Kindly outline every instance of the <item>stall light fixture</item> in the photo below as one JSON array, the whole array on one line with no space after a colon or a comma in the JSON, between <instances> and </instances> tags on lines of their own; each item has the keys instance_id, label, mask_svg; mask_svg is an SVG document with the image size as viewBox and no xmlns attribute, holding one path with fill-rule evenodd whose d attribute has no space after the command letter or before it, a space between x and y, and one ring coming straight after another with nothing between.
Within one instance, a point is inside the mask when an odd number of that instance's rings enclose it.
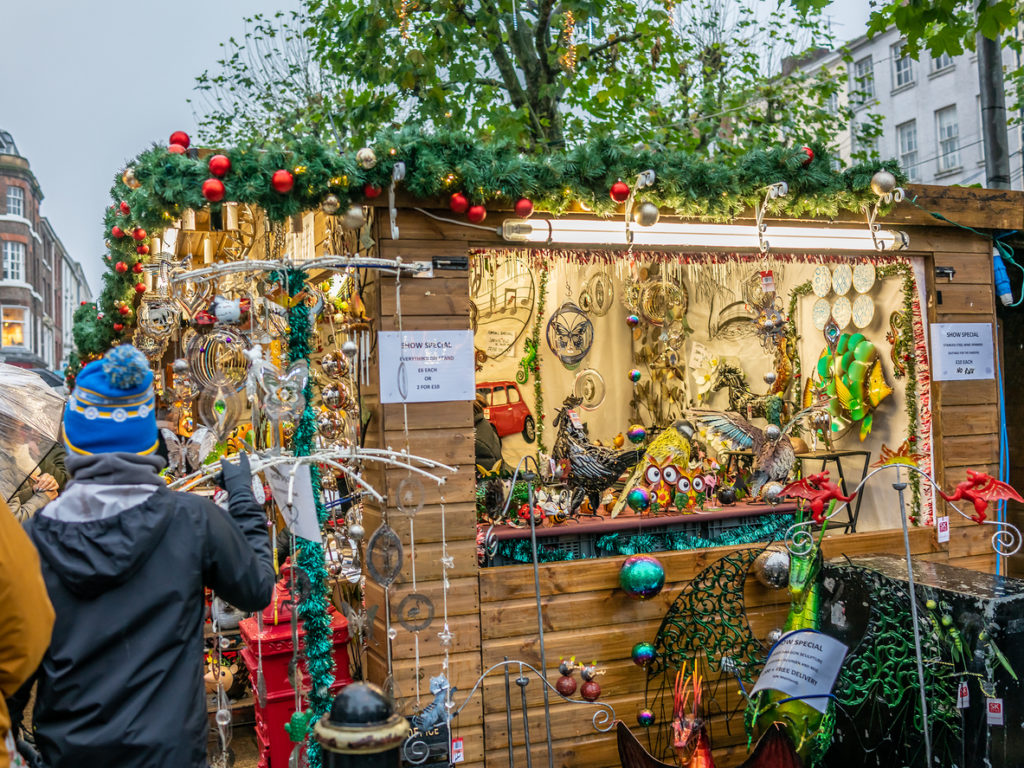
<instances>
[{"instance_id":1,"label":"stall light fixture","mask_svg":"<svg viewBox=\"0 0 1024 768\"><path fill-rule=\"evenodd\" d=\"M500 234L506 241L560 244L597 245L630 245L627 232L621 221L581 219L522 219L510 218L501 223ZM804 251L833 250L862 251L899 250L907 247L909 241L905 233L882 230L872 232L866 229L771 226L763 234L770 238L772 250L800 250ZM634 227L630 229L633 246L664 246L750 249L759 247L759 234L757 225L728 225L693 223L660 222L650 227Z\"/></svg>"}]
</instances>

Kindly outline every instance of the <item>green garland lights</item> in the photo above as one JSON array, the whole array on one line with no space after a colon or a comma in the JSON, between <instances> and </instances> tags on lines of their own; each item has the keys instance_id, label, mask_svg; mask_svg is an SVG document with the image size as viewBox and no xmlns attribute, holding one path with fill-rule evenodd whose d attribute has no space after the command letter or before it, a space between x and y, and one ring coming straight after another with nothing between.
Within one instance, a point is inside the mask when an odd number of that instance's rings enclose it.
<instances>
[{"instance_id":1,"label":"green garland lights","mask_svg":"<svg viewBox=\"0 0 1024 768\"><path fill-rule=\"evenodd\" d=\"M543 400L541 377L541 335L546 299L548 273L547 269L542 269L540 274L535 323L532 330L531 339L537 352L535 364L533 385L535 400L535 414L536 440L539 452L547 452L543 440L544 427Z\"/></svg>"},{"instance_id":2,"label":"green garland lights","mask_svg":"<svg viewBox=\"0 0 1024 768\"><path fill-rule=\"evenodd\" d=\"M300 539L296 548L295 563L307 576L310 588L296 608L304 630L302 646L310 682L307 711L294 713L289 733L296 740L307 739L307 757L311 768L318 768L322 763L320 745L311 737L313 724L329 711L331 701L330 688L334 681L333 656L333 633L327 608L328 600L327 589L328 577L323 546L318 542ZM311 340L313 331L311 313L303 301L296 301L289 309L288 344L288 363L308 362L312 351ZM304 391L306 405L295 427L292 447L296 456L312 455L316 430L315 415L312 406L313 390L311 377ZM327 522L328 514L322 498L320 467L311 464L310 471L318 521L322 528ZM295 296L304 290L307 274L301 270L289 270L286 277L289 296Z\"/></svg>"},{"instance_id":3,"label":"green garland lights","mask_svg":"<svg viewBox=\"0 0 1024 768\"><path fill-rule=\"evenodd\" d=\"M765 187L781 179L789 183L790 195L770 202L770 214L832 218L842 210L859 212L878 198L870 189L871 176L880 169L890 170L901 184L906 179L894 162L862 164L838 173L832 169L832 158L825 147L814 146L814 160L805 166L806 153L791 147L774 147L737 158L701 156L679 151L636 148L603 136L560 153L524 156L513 143L450 132L429 133L414 127L379 132L372 145L377 161L370 169L357 164L354 151L340 153L310 138L279 147L249 146L223 150L231 167L222 177L224 200L259 206L273 223L319 206L330 193L339 199L341 211L390 185L395 162L406 163L406 176L399 188L418 199L446 202L451 193L462 191L473 204L493 202L506 207L525 196L539 212L562 213L577 205L604 215L618 210L609 196L610 185L619 179L630 180L646 168L656 171L656 184L644 192L643 199L684 217L725 222L762 202ZM111 346L127 338L133 320L140 266L151 246L150 232L157 234L188 210L209 207L216 214L223 203L209 203L203 195L203 182L211 177L207 160L155 146L141 153L115 181L110 193L113 201L104 221L109 250L103 288L97 303L85 305L76 313L74 335L82 359L97 359ZM276 191L270 180L279 169L291 173L295 184L287 192Z\"/></svg>"}]
</instances>

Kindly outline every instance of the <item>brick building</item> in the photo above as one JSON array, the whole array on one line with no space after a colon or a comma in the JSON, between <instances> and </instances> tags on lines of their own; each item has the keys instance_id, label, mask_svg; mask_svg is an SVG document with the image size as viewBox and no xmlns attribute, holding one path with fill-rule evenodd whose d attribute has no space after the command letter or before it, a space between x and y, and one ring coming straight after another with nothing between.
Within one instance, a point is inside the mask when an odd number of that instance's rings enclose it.
<instances>
[{"instance_id":1,"label":"brick building","mask_svg":"<svg viewBox=\"0 0 1024 768\"><path fill-rule=\"evenodd\" d=\"M0 128L0 255L3 271L0 277L0 354L6 362L55 370L61 367L71 349L72 314L81 301L89 300L91 296L81 265L69 256L51 224L39 211L43 194L26 158L20 156L11 134Z\"/></svg>"}]
</instances>

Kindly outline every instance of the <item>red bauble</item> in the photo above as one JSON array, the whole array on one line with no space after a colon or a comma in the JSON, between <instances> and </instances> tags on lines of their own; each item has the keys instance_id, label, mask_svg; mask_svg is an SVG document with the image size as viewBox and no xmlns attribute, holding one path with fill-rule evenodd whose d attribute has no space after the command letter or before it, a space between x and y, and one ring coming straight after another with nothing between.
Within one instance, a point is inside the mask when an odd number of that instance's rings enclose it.
<instances>
[{"instance_id":1,"label":"red bauble","mask_svg":"<svg viewBox=\"0 0 1024 768\"><path fill-rule=\"evenodd\" d=\"M186 148L180 145L174 144L170 144L167 149L170 153L181 154L186 154Z\"/></svg>"},{"instance_id":2,"label":"red bauble","mask_svg":"<svg viewBox=\"0 0 1024 768\"><path fill-rule=\"evenodd\" d=\"M130 307L127 305L123 305L118 308L118 312L123 316L129 315L131 311Z\"/></svg>"},{"instance_id":3,"label":"red bauble","mask_svg":"<svg viewBox=\"0 0 1024 768\"><path fill-rule=\"evenodd\" d=\"M118 261L115 265L115 270L119 273L126 273L128 269L128 265L122 261Z\"/></svg>"},{"instance_id":4,"label":"red bauble","mask_svg":"<svg viewBox=\"0 0 1024 768\"><path fill-rule=\"evenodd\" d=\"M485 220L487 215L486 208L482 205L473 205L467 210L466 215L470 222L479 224Z\"/></svg>"},{"instance_id":5,"label":"red bauble","mask_svg":"<svg viewBox=\"0 0 1024 768\"><path fill-rule=\"evenodd\" d=\"M525 198L521 198L516 202L514 210L517 216L521 218L528 218L534 211L534 206L531 200Z\"/></svg>"},{"instance_id":6,"label":"red bauble","mask_svg":"<svg viewBox=\"0 0 1024 768\"><path fill-rule=\"evenodd\" d=\"M124 201L120 201L120 212L126 216L130 214L130 206Z\"/></svg>"},{"instance_id":7,"label":"red bauble","mask_svg":"<svg viewBox=\"0 0 1024 768\"><path fill-rule=\"evenodd\" d=\"M187 149L190 144L190 139L187 133L183 131L174 131L169 138L169 145L178 145Z\"/></svg>"},{"instance_id":8,"label":"red bauble","mask_svg":"<svg viewBox=\"0 0 1024 768\"><path fill-rule=\"evenodd\" d=\"M118 322L119 323L114 323L112 327L115 332L119 333L124 330L124 326L123 324Z\"/></svg>"},{"instance_id":9,"label":"red bauble","mask_svg":"<svg viewBox=\"0 0 1024 768\"><path fill-rule=\"evenodd\" d=\"M563 696L570 697L574 694L577 688L577 684L575 678L569 675L562 675L557 681L555 687L558 692Z\"/></svg>"},{"instance_id":10,"label":"red bauble","mask_svg":"<svg viewBox=\"0 0 1024 768\"><path fill-rule=\"evenodd\" d=\"M588 701L596 701L599 697L601 693L601 689L599 685L596 681L591 680L583 683L580 689L581 697Z\"/></svg>"},{"instance_id":11,"label":"red bauble","mask_svg":"<svg viewBox=\"0 0 1024 768\"><path fill-rule=\"evenodd\" d=\"M364 193L365 197L370 199L374 199L380 196L382 192L382 188L372 184L368 183L364 187Z\"/></svg>"},{"instance_id":12,"label":"red bauble","mask_svg":"<svg viewBox=\"0 0 1024 768\"><path fill-rule=\"evenodd\" d=\"M87 304L87 302L85 301L81 301L80 304L80 306L86 306Z\"/></svg>"},{"instance_id":13,"label":"red bauble","mask_svg":"<svg viewBox=\"0 0 1024 768\"><path fill-rule=\"evenodd\" d=\"M630 186L621 180L614 183L613 184L610 189L610 196L612 200L618 203L624 203L628 199L630 192Z\"/></svg>"},{"instance_id":14,"label":"red bauble","mask_svg":"<svg viewBox=\"0 0 1024 768\"><path fill-rule=\"evenodd\" d=\"M143 266L141 262L136 262L132 268L133 273L137 274L141 274L143 271Z\"/></svg>"},{"instance_id":15,"label":"red bauble","mask_svg":"<svg viewBox=\"0 0 1024 768\"><path fill-rule=\"evenodd\" d=\"M271 181L271 185L278 193L285 194L291 191L294 186L294 178L292 173L281 168L273 173Z\"/></svg>"},{"instance_id":16,"label":"red bauble","mask_svg":"<svg viewBox=\"0 0 1024 768\"><path fill-rule=\"evenodd\" d=\"M142 294L146 292L146 288L145 284L140 282L135 285L135 289L136 293Z\"/></svg>"},{"instance_id":17,"label":"red bauble","mask_svg":"<svg viewBox=\"0 0 1024 768\"><path fill-rule=\"evenodd\" d=\"M132 233L132 237L137 241L141 241L146 239L147 235L146 230L140 227L136 227Z\"/></svg>"},{"instance_id":18,"label":"red bauble","mask_svg":"<svg viewBox=\"0 0 1024 768\"><path fill-rule=\"evenodd\" d=\"M119 239L123 238L125 235L125 233L119 226L115 225L111 227L111 234L114 238Z\"/></svg>"},{"instance_id":19,"label":"red bauble","mask_svg":"<svg viewBox=\"0 0 1024 768\"><path fill-rule=\"evenodd\" d=\"M805 146L800 149L807 157L802 161L802 165L806 167L808 165L813 161L815 155L813 151L810 147Z\"/></svg>"},{"instance_id":20,"label":"red bauble","mask_svg":"<svg viewBox=\"0 0 1024 768\"><path fill-rule=\"evenodd\" d=\"M220 202L225 197L225 188L224 184L220 179L214 178L209 178L202 183L202 193L205 199L211 202Z\"/></svg>"},{"instance_id":21,"label":"red bauble","mask_svg":"<svg viewBox=\"0 0 1024 768\"><path fill-rule=\"evenodd\" d=\"M140 245L136 247L136 252L141 255L147 255L149 252L149 246L145 245Z\"/></svg>"},{"instance_id":22,"label":"red bauble","mask_svg":"<svg viewBox=\"0 0 1024 768\"><path fill-rule=\"evenodd\" d=\"M220 154L210 157L208 164L208 168L211 174L218 177L222 177L230 170L231 166L230 160L227 156Z\"/></svg>"},{"instance_id":23,"label":"red bauble","mask_svg":"<svg viewBox=\"0 0 1024 768\"><path fill-rule=\"evenodd\" d=\"M449 206L451 211L458 214L463 214L467 212L470 206L468 198L462 192L456 192L451 195L449 202Z\"/></svg>"}]
</instances>

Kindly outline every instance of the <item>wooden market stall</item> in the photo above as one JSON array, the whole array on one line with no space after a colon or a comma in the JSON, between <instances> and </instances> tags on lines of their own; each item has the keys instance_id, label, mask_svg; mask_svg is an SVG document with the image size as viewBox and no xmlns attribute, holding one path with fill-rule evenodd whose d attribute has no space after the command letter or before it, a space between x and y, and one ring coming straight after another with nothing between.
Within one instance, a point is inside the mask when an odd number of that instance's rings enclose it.
<instances>
[{"instance_id":1,"label":"wooden market stall","mask_svg":"<svg viewBox=\"0 0 1024 768\"><path fill-rule=\"evenodd\" d=\"M540 665L533 566L528 564L481 568L478 561L473 415L470 402L380 405L373 386L378 374L373 370L363 394L370 414L367 445L408 449L458 467L442 488L425 490L425 506L415 518L415 546L401 525L406 564L388 596L377 584L367 583L367 604L377 605L376 638L384 638L386 603L397 623L402 598L415 591L441 604L441 515L452 559L447 610L454 639L448 675L462 700L484 670L508 657ZM540 564L540 579L547 672L553 682L560 657L597 662L605 673L599 678L603 698L624 721L632 722L645 699L645 677L629 659L634 643L653 635L679 590L728 548L658 552L667 574L666 588L651 601L626 600L617 582L621 556ZM900 255L920 257L924 277L922 314L931 322L996 323L991 239L931 216L934 210L956 223L985 230L1024 229L1024 197L1020 193L937 187L911 187L905 201L884 219L885 228L905 230L911 246ZM382 257L434 263L433 277L401 278L401 321L405 330L459 330L472 328L469 258L476 251L509 247L497 234L453 222L446 207L417 200L399 200L396 223L401 236L393 238L386 207L378 207L374 230L377 253ZM1000 417L997 384L995 380L930 382L934 469L939 485L948 489L971 467L998 475ZM502 679L495 675L459 714L453 735L464 739L466 765L506 765L507 723ZM614 735L594 732L591 708L555 704L552 715L555 765L599 767L619 765ZM997 567L988 530L953 516L950 542L938 544L933 526L914 527L910 532L911 551L918 560L944 562L985 572ZM415 697L418 678L421 700L429 700L428 684L441 659L436 620L415 649L409 632L397 636L392 648L396 688L407 702ZM824 540L825 557L903 552L900 529L877 529L851 533L834 532ZM755 586L747 588L748 617L755 635L763 637L786 615L785 595ZM381 330L396 330L396 279L384 276L366 306ZM746 736L734 722L730 733L716 729L714 747L719 766L737 765L746 754ZM534 760L544 760L543 711L540 685L529 689ZM383 643L369 643L369 678L383 682L388 667ZM371 478L393 495L398 476L383 472ZM380 522L380 511L366 510L368 531ZM512 742L523 745L522 726L513 724ZM831 222L789 221L790 226L827 226ZM537 416L550 424L557 401ZM848 216L836 223L855 227L858 220Z\"/></svg>"}]
</instances>

